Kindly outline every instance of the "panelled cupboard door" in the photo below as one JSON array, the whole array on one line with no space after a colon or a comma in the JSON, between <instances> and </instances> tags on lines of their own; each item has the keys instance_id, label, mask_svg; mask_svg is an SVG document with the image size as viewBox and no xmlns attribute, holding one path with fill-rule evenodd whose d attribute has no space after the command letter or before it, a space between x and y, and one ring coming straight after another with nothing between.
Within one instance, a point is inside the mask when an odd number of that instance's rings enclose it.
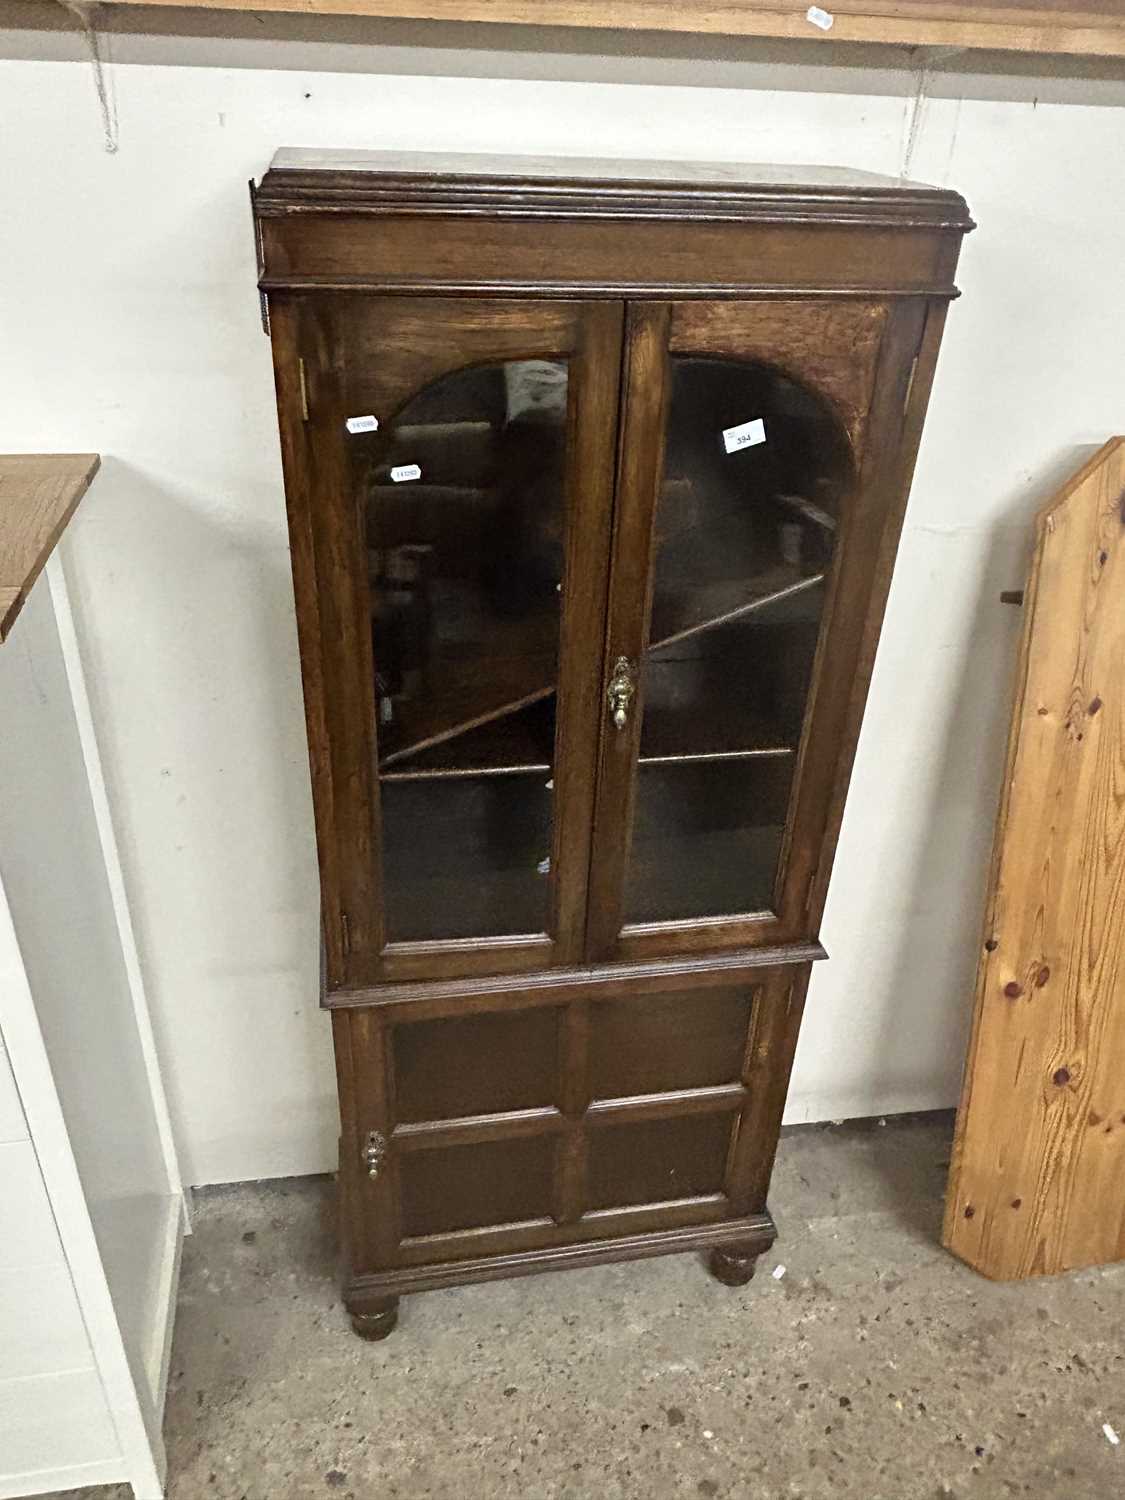
<instances>
[{"instance_id":1,"label":"panelled cupboard door","mask_svg":"<svg viewBox=\"0 0 1125 1500\"><path fill-rule=\"evenodd\" d=\"M592 852L588 957L627 959L712 947L753 945L804 936L809 894L826 829L835 775L809 747L842 747L849 734L850 692L819 691L826 680L849 684L858 670L888 487L869 484L863 470L878 382L907 382L919 323L889 339L889 307L878 300L631 303L626 328L622 425L607 635L597 807ZM897 430L878 432L878 445L898 440L902 400L889 420Z\"/></svg>"},{"instance_id":2,"label":"panelled cupboard door","mask_svg":"<svg viewBox=\"0 0 1125 1500\"><path fill-rule=\"evenodd\" d=\"M527 991L518 997L480 996L469 1008L455 1000L337 1012L349 1035L343 1059L357 1111L345 1120L344 1171L357 1228L353 1260L362 1274L600 1240L685 1225L718 1225L764 1211L768 1176L808 975L808 965L759 969L752 980L733 983L719 971L701 972L689 990L675 977L595 985L566 993Z\"/></svg>"},{"instance_id":3,"label":"panelled cupboard door","mask_svg":"<svg viewBox=\"0 0 1125 1500\"><path fill-rule=\"evenodd\" d=\"M617 411L622 304L333 296L307 300L297 317L299 398L310 430L303 452L316 576L316 620L302 622L302 653L318 652L324 704L309 706L310 731L323 711L325 759L317 788L329 985L500 972L578 961L583 953Z\"/></svg>"}]
</instances>

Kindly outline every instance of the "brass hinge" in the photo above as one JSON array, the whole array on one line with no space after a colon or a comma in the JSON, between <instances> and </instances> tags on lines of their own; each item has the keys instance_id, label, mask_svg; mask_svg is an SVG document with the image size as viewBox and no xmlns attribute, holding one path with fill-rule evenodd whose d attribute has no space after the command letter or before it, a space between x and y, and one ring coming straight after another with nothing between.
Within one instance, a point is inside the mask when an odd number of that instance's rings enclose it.
<instances>
[{"instance_id":1,"label":"brass hinge","mask_svg":"<svg viewBox=\"0 0 1125 1500\"><path fill-rule=\"evenodd\" d=\"M804 903L806 913L810 907L813 890L819 871L819 860L811 872L807 884Z\"/></svg>"},{"instance_id":2,"label":"brass hinge","mask_svg":"<svg viewBox=\"0 0 1125 1500\"><path fill-rule=\"evenodd\" d=\"M268 296L264 290L259 290L260 316L262 329L266 336L270 336L271 332Z\"/></svg>"},{"instance_id":3,"label":"brass hinge","mask_svg":"<svg viewBox=\"0 0 1125 1500\"><path fill-rule=\"evenodd\" d=\"M340 912L340 935L342 955L345 959L350 957L351 950L349 918L346 912Z\"/></svg>"},{"instance_id":4,"label":"brass hinge","mask_svg":"<svg viewBox=\"0 0 1125 1500\"><path fill-rule=\"evenodd\" d=\"M298 357L298 375L302 418L305 422L309 422L309 408L305 361Z\"/></svg>"}]
</instances>

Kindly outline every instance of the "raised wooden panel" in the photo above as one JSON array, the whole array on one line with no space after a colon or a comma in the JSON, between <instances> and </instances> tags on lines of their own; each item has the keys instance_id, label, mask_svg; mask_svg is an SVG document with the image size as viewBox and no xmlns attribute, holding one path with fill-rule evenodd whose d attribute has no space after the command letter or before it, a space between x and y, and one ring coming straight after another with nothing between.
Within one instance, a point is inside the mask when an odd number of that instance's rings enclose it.
<instances>
[{"instance_id":1,"label":"raised wooden panel","mask_svg":"<svg viewBox=\"0 0 1125 1500\"><path fill-rule=\"evenodd\" d=\"M466 1145L441 1147L409 1153L399 1163L402 1233L407 1238L550 1217L555 1148L551 1138L534 1137Z\"/></svg>"},{"instance_id":2,"label":"raised wooden panel","mask_svg":"<svg viewBox=\"0 0 1125 1500\"><path fill-rule=\"evenodd\" d=\"M587 1208L593 1210L685 1199L724 1192L734 1116L730 1114L714 1114L599 1126L589 1134Z\"/></svg>"},{"instance_id":3,"label":"raised wooden panel","mask_svg":"<svg viewBox=\"0 0 1125 1500\"><path fill-rule=\"evenodd\" d=\"M396 1119L400 1122L448 1119L555 1104L559 1090L559 1012L554 1006L396 1025L392 1034L393 1083Z\"/></svg>"},{"instance_id":4,"label":"raised wooden panel","mask_svg":"<svg viewBox=\"0 0 1125 1500\"><path fill-rule=\"evenodd\" d=\"M686 991L630 998L597 1004L591 1008L589 1042L589 1088L594 1099L622 1097L736 1082L741 1076L755 991L745 988Z\"/></svg>"}]
</instances>

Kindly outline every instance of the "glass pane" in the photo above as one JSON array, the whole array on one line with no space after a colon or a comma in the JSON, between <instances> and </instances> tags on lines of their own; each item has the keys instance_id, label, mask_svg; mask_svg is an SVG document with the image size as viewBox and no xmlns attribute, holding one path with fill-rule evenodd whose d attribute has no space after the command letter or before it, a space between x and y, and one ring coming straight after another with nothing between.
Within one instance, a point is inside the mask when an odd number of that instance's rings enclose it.
<instances>
[{"instance_id":1,"label":"glass pane","mask_svg":"<svg viewBox=\"0 0 1125 1500\"><path fill-rule=\"evenodd\" d=\"M643 664L645 702L625 909L627 923L687 919L770 910L772 900L839 511L851 471L848 441L825 402L780 372L760 364L674 356L664 479L656 515L656 552L650 642Z\"/></svg>"},{"instance_id":2,"label":"glass pane","mask_svg":"<svg viewBox=\"0 0 1125 1500\"><path fill-rule=\"evenodd\" d=\"M567 414L567 371L563 362L530 360L461 369L425 387L376 433L350 439L360 464L371 605L387 939L399 941L532 933L546 931L552 838L551 800L563 553L563 493Z\"/></svg>"}]
</instances>

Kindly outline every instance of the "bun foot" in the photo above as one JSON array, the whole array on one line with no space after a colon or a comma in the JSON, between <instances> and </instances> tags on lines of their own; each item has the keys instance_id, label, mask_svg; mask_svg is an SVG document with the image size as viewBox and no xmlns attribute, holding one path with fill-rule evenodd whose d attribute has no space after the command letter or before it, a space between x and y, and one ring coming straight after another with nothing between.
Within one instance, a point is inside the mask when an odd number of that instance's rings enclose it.
<instances>
[{"instance_id":1,"label":"bun foot","mask_svg":"<svg viewBox=\"0 0 1125 1500\"><path fill-rule=\"evenodd\" d=\"M725 1285L733 1287L740 1287L749 1283L755 1274L757 1258L763 1252L759 1249L751 1251L738 1246L730 1246L714 1249L709 1256L709 1270L716 1279Z\"/></svg>"},{"instance_id":2,"label":"bun foot","mask_svg":"<svg viewBox=\"0 0 1125 1500\"><path fill-rule=\"evenodd\" d=\"M351 1311L351 1320L353 1331L361 1338L368 1341L380 1341L388 1337L397 1326L399 1299L395 1297L385 1300L369 1308Z\"/></svg>"}]
</instances>

